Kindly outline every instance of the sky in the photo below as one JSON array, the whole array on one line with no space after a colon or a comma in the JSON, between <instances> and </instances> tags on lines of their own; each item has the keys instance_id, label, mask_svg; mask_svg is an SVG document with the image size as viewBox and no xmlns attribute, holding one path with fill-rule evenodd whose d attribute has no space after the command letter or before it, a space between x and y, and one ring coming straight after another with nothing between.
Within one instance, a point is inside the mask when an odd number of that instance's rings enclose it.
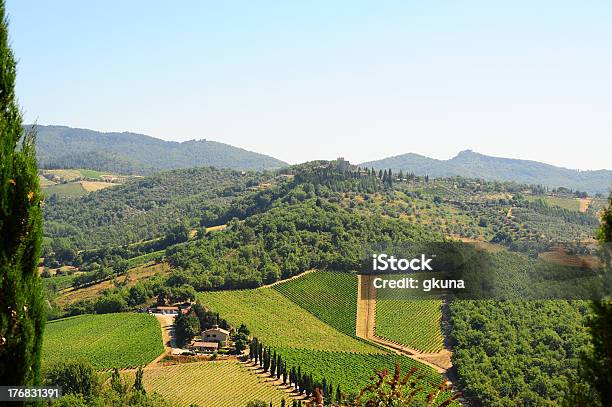
<instances>
[{"instance_id":1,"label":"sky","mask_svg":"<svg viewBox=\"0 0 612 407\"><path fill-rule=\"evenodd\" d=\"M12 45L18 60L17 94L27 122L64 125L104 131L130 131L176 141L199 139L215 140L273 156L290 163L342 157L356 163L412 152L446 160L465 148L495 156L536 160L573 169L612 169L612 2L608 1L383 1L156 1L7 0Z\"/></svg>"}]
</instances>

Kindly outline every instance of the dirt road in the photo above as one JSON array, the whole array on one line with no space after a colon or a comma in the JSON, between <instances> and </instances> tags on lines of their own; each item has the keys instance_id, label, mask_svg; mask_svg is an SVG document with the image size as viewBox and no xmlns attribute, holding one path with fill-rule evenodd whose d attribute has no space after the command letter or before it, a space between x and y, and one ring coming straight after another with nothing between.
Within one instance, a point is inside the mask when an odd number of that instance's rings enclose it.
<instances>
[{"instance_id":1,"label":"dirt road","mask_svg":"<svg viewBox=\"0 0 612 407\"><path fill-rule=\"evenodd\" d=\"M145 368L150 368L155 367L160 360L167 355L172 354L172 351L176 346L174 338L174 315L169 315L155 314L156 319L159 321L162 333L162 340L164 345L165 351L150 363Z\"/></svg>"},{"instance_id":2,"label":"dirt road","mask_svg":"<svg viewBox=\"0 0 612 407\"><path fill-rule=\"evenodd\" d=\"M293 276L287 279L282 279L270 284L264 285L258 288L267 288L272 287L278 284L284 283L301 277L309 273L316 271L315 269L311 269L303 272L299 274Z\"/></svg>"},{"instance_id":3,"label":"dirt road","mask_svg":"<svg viewBox=\"0 0 612 407\"><path fill-rule=\"evenodd\" d=\"M435 353L424 353L418 350L396 342L377 336L375 331L376 317L376 288L372 285L373 276L365 275L358 275L358 291L357 308L356 335L359 337L375 343L388 349L396 353L404 355L416 360L429 366L441 373L452 367L451 358L451 352L446 349Z\"/></svg>"}]
</instances>

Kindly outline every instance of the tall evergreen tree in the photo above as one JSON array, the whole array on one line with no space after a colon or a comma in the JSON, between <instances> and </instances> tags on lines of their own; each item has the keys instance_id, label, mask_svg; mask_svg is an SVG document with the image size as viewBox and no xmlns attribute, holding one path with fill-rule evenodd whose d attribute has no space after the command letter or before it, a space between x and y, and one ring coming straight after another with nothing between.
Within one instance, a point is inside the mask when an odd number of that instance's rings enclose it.
<instances>
[{"instance_id":1,"label":"tall evergreen tree","mask_svg":"<svg viewBox=\"0 0 612 407\"><path fill-rule=\"evenodd\" d=\"M45 319L41 283L37 271L41 251L42 227L42 196L40 192L35 151L35 137L33 132L23 132L21 112L18 107L14 90L16 71L16 61L9 46L8 25L4 0L0 0L0 382L4 385L34 385L39 383L41 345Z\"/></svg>"},{"instance_id":2,"label":"tall evergreen tree","mask_svg":"<svg viewBox=\"0 0 612 407\"><path fill-rule=\"evenodd\" d=\"M273 377L275 376L276 372L277 365L276 351L273 351L275 352L271 355L270 364L270 376Z\"/></svg>"},{"instance_id":3,"label":"tall evergreen tree","mask_svg":"<svg viewBox=\"0 0 612 407\"><path fill-rule=\"evenodd\" d=\"M136 371L135 381L133 385L133 389L140 392L144 393L146 392L144 387L143 380L143 376L144 374L142 366L139 366L137 372Z\"/></svg>"},{"instance_id":4,"label":"tall evergreen tree","mask_svg":"<svg viewBox=\"0 0 612 407\"><path fill-rule=\"evenodd\" d=\"M591 400L594 406L596 401L600 405L607 405L612 399L612 298L608 297L600 301L593 301L591 305L592 312L586 323L592 336L592 345L585 356L583 362L583 374L597 394L599 401ZM601 216L601 224L598 234L604 266L606 273L606 284L609 284L612 271L611 263L612 253L612 193L608 199L608 205L604 210Z\"/></svg>"}]
</instances>

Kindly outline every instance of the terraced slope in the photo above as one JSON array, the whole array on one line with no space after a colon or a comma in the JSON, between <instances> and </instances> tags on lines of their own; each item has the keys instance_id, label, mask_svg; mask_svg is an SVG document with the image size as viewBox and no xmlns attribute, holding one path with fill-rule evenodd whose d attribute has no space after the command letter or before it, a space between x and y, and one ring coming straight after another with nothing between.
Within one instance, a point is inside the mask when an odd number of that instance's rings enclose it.
<instances>
[{"instance_id":1,"label":"terraced slope","mask_svg":"<svg viewBox=\"0 0 612 407\"><path fill-rule=\"evenodd\" d=\"M425 353L437 352L443 349L443 335L441 327L441 300L406 300L378 297L376 304L376 335L391 340L418 350Z\"/></svg>"},{"instance_id":2,"label":"terraced slope","mask_svg":"<svg viewBox=\"0 0 612 407\"><path fill-rule=\"evenodd\" d=\"M209 292L200 293L199 299L207 307L222 314L231 325L237 326L242 323L246 323L252 333L269 346L363 353L382 353L379 349L358 340L331 327L272 288Z\"/></svg>"},{"instance_id":3,"label":"terraced slope","mask_svg":"<svg viewBox=\"0 0 612 407\"><path fill-rule=\"evenodd\" d=\"M298 305L311 313L323 322L350 336L355 336L356 307L357 299L357 276L349 273L322 271L316 271L303 276L274 286L276 290Z\"/></svg>"},{"instance_id":4,"label":"terraced slope","mask_svg":"<svg viewBox=\"0 0 612 407\"><path fill-rule=\"evenodd\" d=\"M277 352L281 354L288 366L301 366L303 372L312 374L315 380L325 378L332 381L334 387L339 384L342 392L357 393L369 383L369 378L374 375L376 371L387 369L392 372L396 363L400 363L402 373L407 373L412 367L417 367L420 375L423 375L422 386L430 391L441 384L443 377L433 369L407 357L395 354L361 354L338 352L329 352L298 349L274 348Z\"/></svg>"},{"instance_id":5,"label":"terraced slope","mask_svg":"<svg viewBox=\"0 0 612 407\"><path fill-rule=\"evenodd\" d=\"M154 316L145 314L125 313L118 314L84 315L48 322L45 329L43 345L43 366L75 357L89 360L96 369L127 368L146 364L152 360L164 351L159 323Z\"/></svg>"},{"instance_id":6,"label":"terraced slope","mask_svg":"<svg viewBox=\"0 0 612 407\"><path fill-rule=\"evenodd\" d=\"M269 383L267 378L259 377L235 360L223 360L204 362L190 363L146 369L143 376L145 388L148 392L156 392L185 406L193 404L209 407L245 406L248 402L256 399L268 402L272 402L274 406L279 406L283 398L290 402L291 398L289 393Z\"/></svg>"}]
</instances>

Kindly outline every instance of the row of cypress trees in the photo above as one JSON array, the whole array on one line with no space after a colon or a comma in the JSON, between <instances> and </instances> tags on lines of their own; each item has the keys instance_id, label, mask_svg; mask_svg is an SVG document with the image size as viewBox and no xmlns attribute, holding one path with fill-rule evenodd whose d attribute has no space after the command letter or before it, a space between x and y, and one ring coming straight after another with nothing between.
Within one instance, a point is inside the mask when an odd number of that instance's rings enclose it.
<instances>
[{"instance_id":1,"label":"row of cypress trees","mask_svg":"<svg viewBox=\"0 0 612 407\"><path fill-rule=\"evenodd\" d=\"M301 394L312 396L317 388L322 391L326 406L334 402L341 402L343 397L339 383L334 390L332 382L324 378L320 381L314 379L312 374L303 372L301 365L288 367L287 363L277 351L265 346L256 336L252 340L249 346L249 359L259 365L264 371L269 373L270 377L275 377L280 380L282 378L283 384L288 385L294 388Z\"/></svg>"}]
</instances>

